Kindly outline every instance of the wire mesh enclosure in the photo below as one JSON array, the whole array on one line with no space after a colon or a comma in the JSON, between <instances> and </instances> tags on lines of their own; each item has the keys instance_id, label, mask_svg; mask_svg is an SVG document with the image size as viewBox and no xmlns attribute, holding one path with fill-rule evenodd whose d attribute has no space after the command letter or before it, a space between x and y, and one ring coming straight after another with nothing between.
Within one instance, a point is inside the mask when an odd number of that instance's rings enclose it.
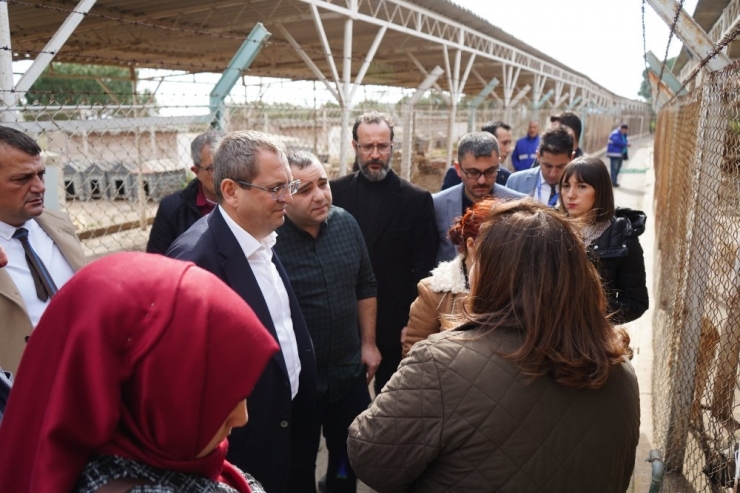
<instances>
[{"instance_id":1,"label":"wire mesh enclosure","mask_svg":"<svg viewBox=\"0 0 740 493\"><path fill-rule=\"evenodd\" d=\"M653 411L655 448L662 450L669 474L663 485L663 491L725 492L733 483L738 465L734 457L740 435L740 388L738 384L738 364L740 360L740 94L740 65L734 64L728 68L705 77L703 84L687 96L676 98L664 107L658 117L655 140L656 276L654 280L657 305L654 315Z\"/></svg>"}]
</instances>

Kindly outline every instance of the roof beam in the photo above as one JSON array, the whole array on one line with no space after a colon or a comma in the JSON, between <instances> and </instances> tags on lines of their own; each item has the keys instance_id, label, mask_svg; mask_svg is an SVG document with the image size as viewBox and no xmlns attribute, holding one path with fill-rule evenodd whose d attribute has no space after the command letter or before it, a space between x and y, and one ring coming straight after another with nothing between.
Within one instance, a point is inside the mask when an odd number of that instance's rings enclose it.
<instances>
[{"instance_id":1,"label":"roof beam","mask_svg":"<svg viewBox=\"0 0 740 493\"><path fill-rule=\"evenodd\" d=\"M347 95L342 93L340 81L337 68L335 63L322 21L316 5L311 4L311 11L317 31L323 47L325 57L327 61L337 88L337 92L342 95L342 102Z\"/></svg>"},{"instance_id":2,"label":"roof beam","mask_svg":"<svg viewBox=\"0 0 740 493\"><path fill-rule=\"evenodd\" d=\"M339 92L337 90L323 74L316 64L306 53L282 24L277 24L277 26L283 36L313 73L315 77L323 83L328 91L333 95L337 102L342 102Z\"/></svg>"},{"instance_id":3,"label":"roof beam","mask_svg":"<svg viewBox=\"0 0 740 493\"><path fill-rule=\"evenodd\" d=\"M666 66L663 71L663 81L672 91L674 93L681 95L687 94L686 90L682 88L681 82L676 78L671 70ZM660 74L662 65L662 63L651 50L646 53L646 60L651 68L656 74Z\"/></svg>"},{"instance_id":4,"label":"roof beam","mask_svg":"<svg viewBox=\"0 0 740 493\"><path fill-rule=\"evenodd\" d=\"M209 105L211 113L214 117L212 124L213 128L222 129L223 127L221 110L224 101L240 77L245 69L249 67L263 47L271 35L261 23L257 23L235 54L220 79L216 84L210 94L210 100Z\"/></svg>"},{"instance_id":5,"label":"roof beam","mask_svg":"<svg viewBox=\"0 0 740 493\"><path fill-rule=\"evenodd\" d=\"M387 26L382 26L376 36L371 46L355 79L355 85L350 96L350 102L354 98L357 88L362 82L366 73L370 66L377 50L387 30Z\"/></svg>"},{"instance_id":6,"label":"roof beam","mask_svg":"<svg viewBox=\"0 0 740 493\"><path fill-rule=\"evenodd\" d=\"M23 75L15 86L15 93L14 97L16 101L20 100L26 93L53 59L56 54L64 45L70 36L84 18L86 14L96 2L96 0L81 0L41 51L27 71Z\"/></svg>"},{"instance_id":7,"label":"roof beam","mask_svg":"<svg viewBox=\"0 0 740 493\"><path fill-rule=\"evenodd\" d=\"M646 0L668 26L672 26L675 13L680 7L680 11L675 31L676 36L682 41L684 45L697 59L702 60L706 57L713 51L715 47L714 43L694 19L688 15L684 9L674 0ZM720 70L730 64L729 58L721 52L712 58L708 60L707 67L712 71Z\"/></svg>"}]
</instances>

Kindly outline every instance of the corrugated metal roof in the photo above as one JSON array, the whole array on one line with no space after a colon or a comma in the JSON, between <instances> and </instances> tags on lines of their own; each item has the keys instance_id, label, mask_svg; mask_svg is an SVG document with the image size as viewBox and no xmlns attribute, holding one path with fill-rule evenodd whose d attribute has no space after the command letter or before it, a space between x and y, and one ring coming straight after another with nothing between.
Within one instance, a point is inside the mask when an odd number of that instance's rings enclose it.
<instances>
[{"instance_id":1,"label":"corrugated metal roof","mask_svg":"<svg viewBox=\"0 0 740 493\"><path fill-rule=\"evenodd\" d=\"M296 80L314 80L315 76L280 34L279 23L285 27L330 80L331 72L307 3L297 0L156 0L99 0L57 55L58 61L183 70L190 72L222 72L256 22L262 22L272 34L269 44L262 51L247 72L251 75L289 78ZM416 88L425 77L408 57L411 52L429 71L436 65L444 66L442 46L410 34L388 29L363 83ZM18 59L36 56L76 4L76 0L36 0L37 4L27 3L35 0L8 0L12 45ZM490 22L447 0L410 0L415 4L540 59L587 81L608 94L612 94L583 75L512 36ZM376 25L358 20L354 23L352 69L353 77L357 74L378 30ZM334 58L341 74L344 16L319 8ZM475 74L469 77L465 92L474 95L494 76L503 81L502 63L477 57L475 63ZM377 0L360 0L361 11L366 14L379 5ZM534 83L534 74L523 69L517 86ZM553 89L555 82L550 79L543 90ZM444 75L438 82L444 89L448 84ZM495 90L502 96L503 83Z\"/></svg>"}]
</instances>

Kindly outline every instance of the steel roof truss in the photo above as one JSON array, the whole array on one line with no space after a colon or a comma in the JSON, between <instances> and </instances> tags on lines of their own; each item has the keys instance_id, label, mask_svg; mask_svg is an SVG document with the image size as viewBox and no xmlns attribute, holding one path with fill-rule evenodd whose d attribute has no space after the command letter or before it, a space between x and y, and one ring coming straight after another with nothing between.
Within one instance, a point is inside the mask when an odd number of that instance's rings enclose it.
<instances>
[{"instance_id":1,"label":"steel roof truss","mask_svg":"<svg viewBox=\"0 0 740 493\"><path fill-rule=\"evenodd\" d=\"M339 104L342 104L342 100L339 92L324 75L313 60L308 55L300 46L293 37L282 24L277 24L277 26L283 36L317 78L324 84L328 91L332 94Z\"/></svg>"},{"instance_id":2,"label":"steel roof truss","mask_svg":"<svg viewBox=\"0 0 740 493\"><path fill-rule=\"evenodd\" d=\"M428 41L471 53L475 53L479 56L523 68L533 73L569 83L597 93L602 93L610 99L616 97L586 79L571 73L495 39L484 35L419 6L399 0L377 0L376 8L367 10L371 15L360 12L351 12L343 5L347 1L335 0L298 0L304 3L331 11L353 16L357 20L376 25L385 25L395 31L414 36ZM362 0L361 5L370 5L370 1Z\"/></svg>"}]
</instances>

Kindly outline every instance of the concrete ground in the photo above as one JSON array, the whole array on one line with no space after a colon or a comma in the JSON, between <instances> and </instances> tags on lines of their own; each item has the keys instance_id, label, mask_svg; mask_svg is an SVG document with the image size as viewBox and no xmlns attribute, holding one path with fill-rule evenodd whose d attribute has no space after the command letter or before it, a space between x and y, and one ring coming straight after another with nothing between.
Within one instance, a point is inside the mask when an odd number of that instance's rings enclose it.
<instances>
[{"instance_id":1,"label":"concrete ground","mask_svg":"<svg viewBox=\"0 0 740 493\"><path fill-rule=\"evenodd\" d=\"M651 466L646 461L649 451L653 449L652 418L652 389L651 376L653 356L652 340L653 260L655 228L653 209L653 189L655 180L653 166L653 139L648 137L633 142L630 151L631 158L624 165L619 177L620 187L614 189L616 205L644 211L648 218L646 230L640 239L645 255L648 290L650 291L651 307L640 319L625 326L631 336L631 346L634 351L633 363L639 383L641 416L640 437L637 449L634 473L628 492L633 493L648 493L651 480ZM323 439L317 462L317 481L325 472L327 458ZM374 491L364 484L359 484L357 493L370 493ZM605 164L609 166L609 160L604 158Z\"/></svg>"},{"instance_id":2,"label":"concrete ground","mask_svg":"<svg viewBox=\"0 0 740 493\"><path fill-rule=\"evenodd\" d=\"M653 449L652 408L652 386L651 377L653 357L652 336L652 325L654 298L653 289L653 265L655 230L655 217L653 211L653 190L655 179L653 167L653 138L646 138L633 143L630 152L630 157L619 176L620 187L614 189L616 205L641 210L647 214L647 224L645 233L639 238L644 251L648 288L651 300L651 307L642 317L626 326L631 338L631 346L634 350L633 365L639 382L641 415L640 438L637 449L634 473L628 492L647 493L651 483L651 466L646 461L649 451ZM603 159L608 167L608 159Z\"/></svg>"}]
</instances>

